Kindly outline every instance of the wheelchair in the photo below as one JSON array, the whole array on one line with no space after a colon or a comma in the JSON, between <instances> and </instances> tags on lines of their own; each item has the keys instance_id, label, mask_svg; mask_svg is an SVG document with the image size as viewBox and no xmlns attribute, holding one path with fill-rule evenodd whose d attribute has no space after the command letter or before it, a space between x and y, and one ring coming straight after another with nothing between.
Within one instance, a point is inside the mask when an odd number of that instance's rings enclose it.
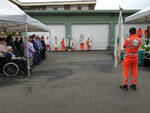
<instances>
[{"instance_id":1,"label":"wheelchair","mask_svg":"<svg viewBox=\"0 0 150 113\"><path fill-rule=\"evenodd\" d=\"M0 57L0 73L4 74L4 75L9 77L18 75L23 73L24 71L25 75L27 73L27 69L24 68L24 66L21 66L23 65L18 62L14 60L11 60L7 57Z\"/></svg>"}]
</instances>

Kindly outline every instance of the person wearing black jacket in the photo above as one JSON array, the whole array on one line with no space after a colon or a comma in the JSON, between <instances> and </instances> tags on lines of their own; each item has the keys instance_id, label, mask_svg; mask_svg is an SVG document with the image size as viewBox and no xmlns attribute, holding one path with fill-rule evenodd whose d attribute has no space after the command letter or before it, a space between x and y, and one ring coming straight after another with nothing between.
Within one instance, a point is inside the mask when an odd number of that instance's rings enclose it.
<instances>
[{"instance_id":1,"label":"person wearing black jacket","mask_svg":"<svg viewBox=\"0 0 150 113\"><path fill-rule=\"evenodd\" d=\"M44 40L44 36L41 37L42 50L41 51L42 59L45 59L46 53L46 45Z\"/></svg>"}]
</instances>

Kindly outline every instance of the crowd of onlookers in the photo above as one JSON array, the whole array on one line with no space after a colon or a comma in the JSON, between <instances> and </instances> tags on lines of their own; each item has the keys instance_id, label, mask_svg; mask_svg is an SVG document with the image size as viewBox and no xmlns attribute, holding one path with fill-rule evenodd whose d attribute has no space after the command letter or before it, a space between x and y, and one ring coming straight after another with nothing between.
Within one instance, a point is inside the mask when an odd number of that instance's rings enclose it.
<instances>
[{"instance_id":1,"label":"crowd of onlookers","mask_svg":"<svg viewBox=\"0 0 150 113\"><path fill-rule=\"evenodd\" d=\"M34 34L27 38L27 40L25 40L23 36L12 37L11 35L10 35L6 37L0 37L0 57L3 58L8 57L12 60L16 60L18 62L22 63L25 67L26 69L31 71L31 68L36 65L40 63L44 58L45 60L46 54L46 45L44 40L44 36L42 36L40 37ZM1 65L3 61L4 60L1 60Z\"/></svg>"}]
</instances>

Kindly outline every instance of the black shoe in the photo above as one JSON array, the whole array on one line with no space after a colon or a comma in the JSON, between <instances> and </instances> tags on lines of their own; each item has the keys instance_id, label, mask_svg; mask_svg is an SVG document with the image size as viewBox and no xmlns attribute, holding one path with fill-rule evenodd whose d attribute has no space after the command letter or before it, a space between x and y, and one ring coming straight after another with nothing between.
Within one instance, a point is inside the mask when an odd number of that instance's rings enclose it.
<instances>
[{"instance_id":1,"label":"black shoe","mask_svg":"<svg viewBox=\"0 0 150 113\"><path fill-rule=\"evenodd\" d=\"M120 85L120 88L124 90L128 90L128 85Z\"/></svg>"},{"instance_id":2,"label":"black shoe","mask_svg":"<svg viewBox=\"0 0 150 113\"><path fill-rule=\"evenodd\" d=\"M136 85L130 85L130 88L134 90L137 90Z\"/></svg>"}]
</instances>

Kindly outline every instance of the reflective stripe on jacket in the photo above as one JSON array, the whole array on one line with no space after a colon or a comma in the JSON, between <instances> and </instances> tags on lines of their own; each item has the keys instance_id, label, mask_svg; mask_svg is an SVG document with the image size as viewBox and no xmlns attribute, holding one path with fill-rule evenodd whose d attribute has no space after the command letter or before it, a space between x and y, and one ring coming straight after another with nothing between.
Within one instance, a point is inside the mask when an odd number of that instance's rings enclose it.
<instances>
[{"instance_id":1,"label":"reflective stripe on jacket","mask_svg":"<svg viewBox=\"0 0 150 113\"><path fill-rule=\"evenodd\" d=\"M125 50L125 54L126 52L125 56L130 57L138 57L138 48L140 47L141 43L141 39L140 38L136 36L136 34L132 35L128 38L126 39L124 44Z\"/></svg>"}]
</instances>

